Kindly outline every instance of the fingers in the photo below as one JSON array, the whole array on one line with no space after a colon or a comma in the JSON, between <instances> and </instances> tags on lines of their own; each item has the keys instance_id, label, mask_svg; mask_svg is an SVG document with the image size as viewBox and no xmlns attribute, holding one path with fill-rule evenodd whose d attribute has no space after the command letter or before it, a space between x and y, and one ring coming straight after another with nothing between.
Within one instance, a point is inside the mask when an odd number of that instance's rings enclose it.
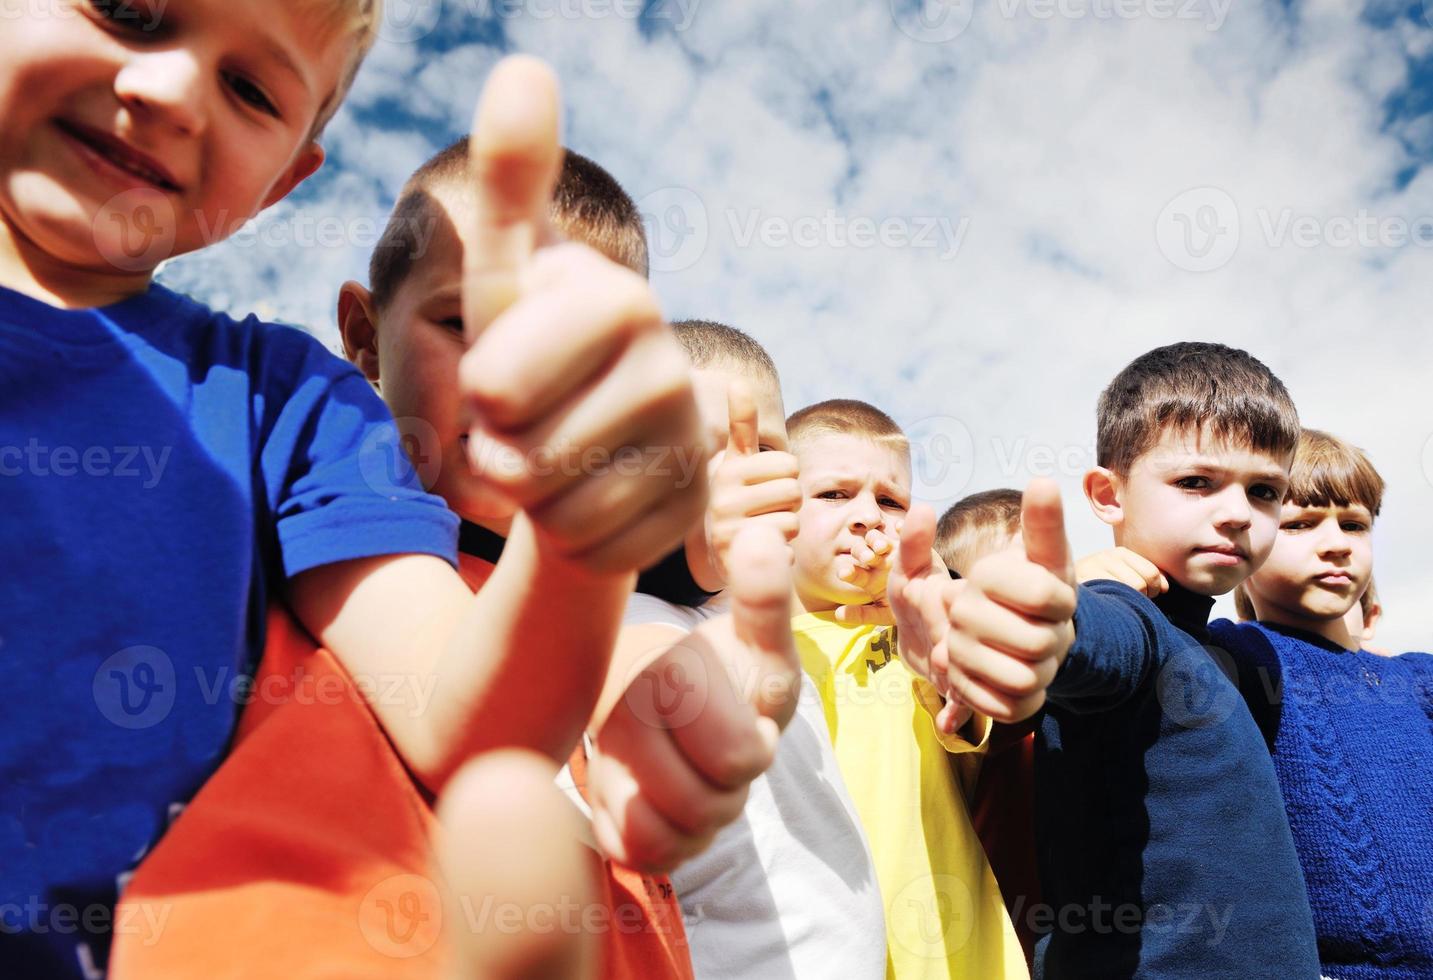
<instances>
[{"instance_id":1,"label":"fingers","mask_svg":"<svg viewBox=\"0 0 1433 980\"><path fill-rule=\"evenodd\" d=\"M1022 513L1022 535L1027 559L1049 570L1070 584L1074 584L1074 573L1065 529L1062 504L1057 484L1048 478L1038 478L1031 481L1023 496Z\"/></svg>"},{"instance_id":2,"label":"fingers","mask_svg":"<svg viewBox=\"0 0 1433 980\"><path fill-rule=\"evenodd\" d=\"M1029 619L1052 623L1067 621L1074 613L1077 595L1073 586L1033 567L1016 551L1001 551L987 556L976 563L966 581L973 589L962 593L976 602L983 598L1022 614Z\"/></svg>"},{"instance_id":3,"label":"fingers","mask_svg":"<svg viewBox=\"0 0 1433 980\"><path fill-rule=\"evenodd\" d=\"M758 413L755 398L749 385L743 379L733 379L728 387L729 434L726 450L732 456L754 456L759 452Z\"/></svg>"},{"instance_id":4,"label":"fingers","mask_svg":"<svg viewBox=\"0 0 1433 980\"><path fill-rule=\"evenodd\" d=\"M889 626L896 625L895 613L890 605L882 602L874 602L861 605L845 605L837 607L834 612L836 621L845 625L860 625Z\"/></svg>"},{"instance_id":5,"label":"fingers","mask_svg":"<svg viewBox=\"0 0 1433 980\"><path fill-rule=\"evenodd\" d=\"M454 949L450 980L480 977L495 980L562 980L593 975L597 952L587 934L571 930L534 931L475 928L464 910L495 898L505 906L523 910L522 921L529 921L527 910L557 907L570 903L586 909L596 900L589 853L580 841L582 819L574 806L554 787L555 766L546 758L521 750L498 750L471 760L450 780L437 808L442 831L434 851L440 879L446 886L444 921Z\"/></svg>"},{"instance_id":6,"label":"fingers","mask_svg":"<svg viewBox=\"0 0 1433 980\"><path fill-rule=\"evenodd\" d=\"M900 532L897 564L903 577L913 579L923 575L931 563L931 553L936 531L936 520L934 511L926 504L917 504L911 508Z\"/></svg>"},{"instance_id":7,"label":"fingers","mask_svg":"<svg viewBox=\"0 0 1433 980\"><path fill-rule=\"evenodd\" d=\"M598 845L607 856L617 863L650 874L668 872L702 851L710 842L710 837L696 838L679 831L657 811L635 780L615 763L598 754L589 762L589 790L599 802L593 807L592 829Z\"/></svg>"},{"instance_id":8,"label":"fingers","mask_svg":"<svg viewBox=\"0 0 1433 980\"><path fill-rule=\"evenodd\" d=\"M559 93L557 79L547 66L532 57L514 56L497 63L486 82L469 132L469 172L475 190L476 212L465 247L464 325L470 344L517 297L519 278L534 249L548 234L548 207L561 167L563 152L559 137Z\"/></svg>"},{"instance_id":9,"label":"fingers","mask_svg":"<svg viewBox=\"0 0 1433 980\"><path fill-rule=\"evenodd\" d=\"M1122 548L1118 549L1141 581L1141 585L1137 586L1148 596L1152 598L1157 596L1168 590L1168 582L1164 575L1158 567L1140 555L1128 549Z\"/></svg>"},{"instance_id":10,"label":"fingers","mask_svg":"<svg viewBox=\"0 0 1433 980\"><path fill-rule=\"evenodd\" d=\"M621 797L640 792L673 833L697 841L707 839L740 815L746 801L746 783L732 790L711 785L689 765L666 729L648 724L625 701L618 704L597 736L605 766L618 767L605 772L598 784L604 807L620 812ZM614 823L622 824L621 816L615 816Z\"/></svg>"},{"instance_id":11,"label":"fingers","mask_svg":"<svg viewBox=\"0 0 1433 980\"><path fill-rule=\"evenodd\" d=\"M590 380L612 374L612 361L643 334L649 335L646 350L669 349L656 377L674 375L689 388L689 366L675 341L663 332L661 311L646 283L637 275L612 263L584 245L564 244L546 249L529 263L532 267L521 302L506 304L500 315L484 324L484 331L460 362L459 377L468 406L482 425L494 435L518 434L545 421ZM477 291L467 279L464 284L464 296Z\"/></svg>"},{"instance_id":12,"label":"fingers","mask_svg":"<svg viewBox=\"0 0 1433 980\"><path fill-rule=\"evenodd\" d=\"M738 532L731 548L732 567L742 570L729 587L733 632L756 667L752 703L760 715L776 720L782 728L795 712L800 668L791 627L792 574L786 541L771 529L750 525Z\"/></svg>"},{"instance_id":13,"label":"fingers","mask_svg":"<svg viewBox=\"0 0 1433 980\"><path fill-rule=\"evenodd\" d=\"M894 549L894 542L881 531L873 529L867 532L863 540L857 543L852 549L852 557L861 565L866 568L872 568L878 563L883 561Z\"/></svg>"}]
</instances>

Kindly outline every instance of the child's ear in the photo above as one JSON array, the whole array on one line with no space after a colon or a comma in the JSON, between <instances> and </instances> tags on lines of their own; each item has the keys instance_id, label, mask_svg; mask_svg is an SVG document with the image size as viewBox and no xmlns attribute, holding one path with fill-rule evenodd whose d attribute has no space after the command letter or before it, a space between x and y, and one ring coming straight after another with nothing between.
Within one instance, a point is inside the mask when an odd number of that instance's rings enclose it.
<instances>
[{"instance_id":1,"label":"child's ear","mask_svg":"<svg viewBox=\"0 0 1433 980\"><path fill-rule=\"evenodd\" d=\"M1122 522L1123 514L1120 498L1122 490L1119 476L1111 470L1097 466L1086 473L1083 482L1083 490L1096 517L1108 525L1116 527Z\"/></svg>"},{"instance_id":2,"label":"child's ear","mask_svg":"<svg viewBox=\"0 0 1433 980\"><path fill-rule=\"evenodd\" d=\"M354 281L347 281L341 287L338 302L338 324L342 338L345 357L358 368L371 383L378 386L380 375L380 364L376 318L373 308L371 291Z\"/></svg>"},{"instance_id":3,"label":"child's ear","mask_svg":"<svg viewBox=\"0 0 1433 980\"><path fill-rule=\"evenodd\" d=\"M305 180L319 169L325 159L325 152L318 142L310 141L301 151L286 171L275 183L263 203L261 210L283 199Z\"/></svg>"},{"instance_id":4,"label":"child's ear","mask_svg":"<svg viewBox=\"0 0 1433 980\"><path fill-rule=\"evenodd\" d=\"M1382 611L1381 603L1373 602L1369 606L1364 615L1364 625L1361 637L1362 644L1366 645L1374 641L1377 623L1381 619Z\"/></svg>"}]
</instances>

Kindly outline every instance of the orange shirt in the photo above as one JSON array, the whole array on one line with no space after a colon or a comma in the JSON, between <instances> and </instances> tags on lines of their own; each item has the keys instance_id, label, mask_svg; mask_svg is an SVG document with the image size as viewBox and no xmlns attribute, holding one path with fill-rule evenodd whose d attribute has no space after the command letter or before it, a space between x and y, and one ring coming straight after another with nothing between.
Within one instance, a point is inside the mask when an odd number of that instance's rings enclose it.
<instances>
[{"instance_id":1,"label":"orange shirt","mask_svg":"<svg viewBox=\"0 0 1433 980\"><path fill-rule=\"evenodd\" d=\"M331 653L316 644L285 610L271 609L265 653L229 755L135 872L121 896L109 969L112 980L155 980L202 975L208 980L259 975L316 980L395 980L443 977L449 952L442 933L443 905L429 866L430 844L437 825L426 794L410 776L360 692ZM649 878L611 865L593 852L594 874L607 867L598 891L608 907L589 919L612 923L601 940L604 978L691 978L690 959L678 905L666 878ZM461 570L470 587L479 588L494 566L464 554ZM463 909L477 924L482 909Z\"/></svg>"}]
</instances>

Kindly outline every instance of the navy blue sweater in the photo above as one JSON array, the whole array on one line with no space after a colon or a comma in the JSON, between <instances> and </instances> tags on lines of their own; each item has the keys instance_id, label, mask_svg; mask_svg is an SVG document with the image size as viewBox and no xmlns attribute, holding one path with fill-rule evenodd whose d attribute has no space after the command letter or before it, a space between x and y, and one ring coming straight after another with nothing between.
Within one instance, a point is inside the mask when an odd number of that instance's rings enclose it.
<instances>
[{"instance_id":1,"label":"navy blue sweater","mask_svg":"<svg viewBox=\"0 0 1433 980\"><path fill-rule=\"evenodd\" d=\"M1036 945L1036 978L1316 978L1319 974L1313 922L1275 774L1261 731L1243 702L1229 659L1204 647L1212 600L1175 586L1155 603L1118 582L1100 581L1079 588L1075 643L1047 693L1047 707L1037 742L1036 781L1037 846L1044 900L1051 906L1051 932Z\"/></svg>"},{"instance_id":2,"label":"navy blue sweater","mask_svg":"<svg viewBox=\"0 0 1433 980\"><path fill-rule=\"evenodd\" d=\"M1262 719L1309 892L1324 975L1342 980L1425 980L1433 975L1433 656L1417 653L1391 658L1346 650L1313 634L1273 625L1220 622L1211 625L1211 635L1259 685L1245 686L1251 707Z\"/></svg>"}]
</instances>

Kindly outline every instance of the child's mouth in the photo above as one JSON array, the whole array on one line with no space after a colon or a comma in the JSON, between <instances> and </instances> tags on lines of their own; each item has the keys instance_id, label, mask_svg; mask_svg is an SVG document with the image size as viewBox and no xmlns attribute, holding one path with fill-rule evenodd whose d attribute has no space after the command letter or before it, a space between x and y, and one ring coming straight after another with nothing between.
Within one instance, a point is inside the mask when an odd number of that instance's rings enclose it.
<instances>
[{"instance_id":1,"label":"child's mouth","mask_svg":"<svg viewBox=\"0 0 1433 980\"><path fill-rule=\"evenodd\" d=\"M71 141L110 167L164 191L179 191L179 185L157 161L131 148L116 138L87 126L63 120L57 120L56 125Z\"/></svg>"}]
</instances>

